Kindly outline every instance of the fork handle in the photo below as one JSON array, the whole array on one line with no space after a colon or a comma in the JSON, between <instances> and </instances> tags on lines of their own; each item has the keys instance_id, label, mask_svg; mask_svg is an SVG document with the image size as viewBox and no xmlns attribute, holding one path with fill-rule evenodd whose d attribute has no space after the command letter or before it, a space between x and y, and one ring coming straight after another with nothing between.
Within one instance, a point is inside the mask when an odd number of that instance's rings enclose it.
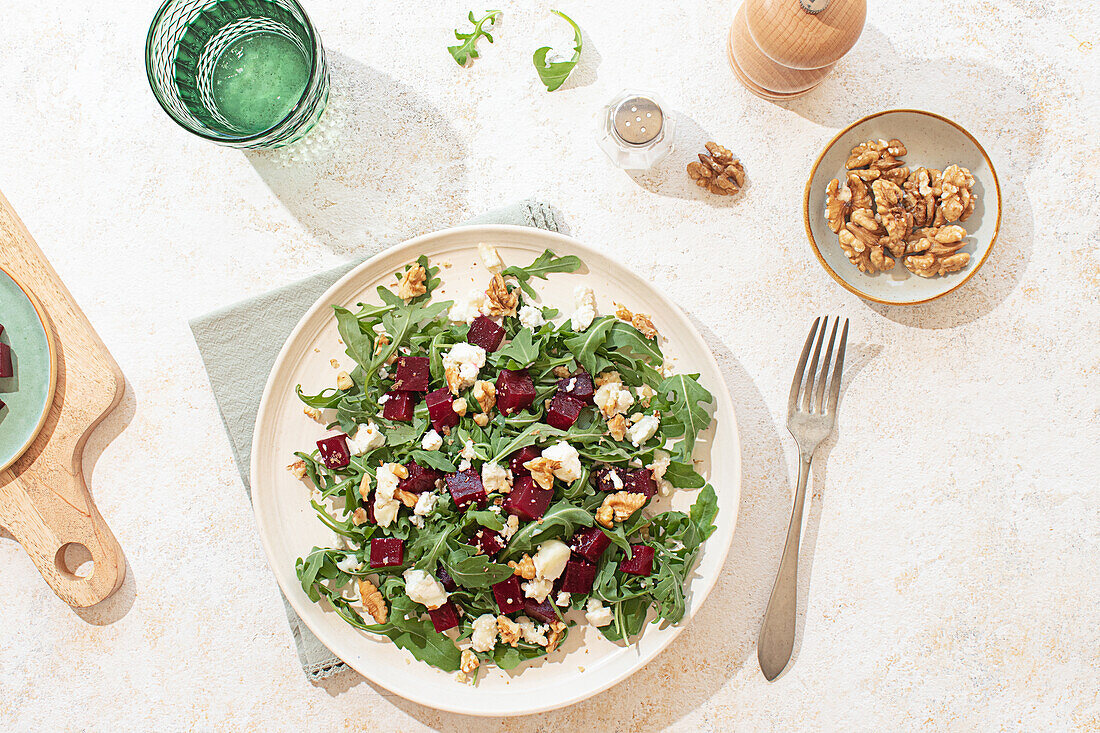
<instances>
[{"instance_id":1,"label":"fork handle","mask_svg":"<svg viewBox=\"0 0 1100 733\"><path fill-rule=\"evenodd\" d=\"M775 679L786 666L792 654L796 627L797 591L797 573L799 558L799 549L805 494L813 453L801 453L799 473L794 500L794 505L778 572L772 590L758 638L758 660L764 676L770 681Z\"/></svg>"}]
</instances>

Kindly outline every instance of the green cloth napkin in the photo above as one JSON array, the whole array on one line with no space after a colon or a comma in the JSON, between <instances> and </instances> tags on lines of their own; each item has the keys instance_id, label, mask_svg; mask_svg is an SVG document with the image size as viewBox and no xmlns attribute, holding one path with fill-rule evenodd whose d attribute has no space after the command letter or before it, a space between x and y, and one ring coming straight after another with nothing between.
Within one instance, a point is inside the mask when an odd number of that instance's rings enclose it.
<instances>
[{"instance_id":1,"label":"green cloth napkin","mask_svg":"<svg viewBox=\"0 0 1100 733\"><path fill-rule=\"evenodd\" d=\"M362 261L354 260L297 282L194 319L190 323L246 490L250 494L250 454L255 421L263 391L276 358L287 338L305 311L337 280ZM321 643L305 625L284 598L284 606L303 669L312 681L323 679L346 669L346 665ZM544 203L527 200L492 211L470 220L467 224L515 224L560 231L559 222L552 207Z\"/></svg>"}]
</instances>

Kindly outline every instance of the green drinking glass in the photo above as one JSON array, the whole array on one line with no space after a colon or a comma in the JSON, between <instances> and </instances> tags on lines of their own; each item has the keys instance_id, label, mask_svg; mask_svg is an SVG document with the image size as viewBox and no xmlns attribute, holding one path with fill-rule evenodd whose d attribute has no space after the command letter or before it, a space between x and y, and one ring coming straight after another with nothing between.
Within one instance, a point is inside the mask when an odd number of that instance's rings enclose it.
<instances>
[{"instance_id":1,"label":"green drinking glass","mask_svg":"<svg viewBox=\"0 0 1100 733\"><path fill-rule=\"evenodd\" d=\"M171 118L190 132L221 144L241 148L276 148L297 140L312 128L326 108L329 86L328 72L321 41L303 9L295 0L166 0L153 19L146 42L146 70L154 95Z\"/></svg>"}]
</instances>

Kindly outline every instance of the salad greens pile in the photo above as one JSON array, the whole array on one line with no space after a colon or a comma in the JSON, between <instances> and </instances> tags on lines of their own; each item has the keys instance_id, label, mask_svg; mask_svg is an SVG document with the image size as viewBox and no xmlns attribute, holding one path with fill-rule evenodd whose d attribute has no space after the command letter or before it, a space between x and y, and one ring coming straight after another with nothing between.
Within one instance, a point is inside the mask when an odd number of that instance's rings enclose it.
<instances>
[{"instance_id":1,"label":"salad greens pile","mask_svg":"<svg viewBox=\"0 0 1100 733\"><path fill-rule=\"evenodd\" d=\"M456 344L466 344L471 325L448 320L452 301L432 302L432 291L440 285L439 270L423 256L404 269L424 267L426 292L406 301L386 287L377 288L380 304L358 304L356 311L334 306L340 337L356 367L349 372L352 384L298 396L306 406L324 410L328 427L352 437L371 424L385 439L338 468L330 468L317 450L296 453L303 476L316 490L311 501L318 518L337 535L332 547L316 547L295 565L303 589L311 600L327 604L353 627L385 637L420 660L446 671L458 671L480 615L500 615L493 587L514 577L512 565L554 539L576 548L575 536L597 526L610 543L598 558L590 591L559 595L560 580L541 606L560 642L596 599L612 616L598 628L608 640L627 642L649 623L677 623L685 614L685 587L702 544L715 529L717 502L714 490L693 467L692 454L697 435L709 425L711 396L693 374L667 374L659 343L614 316L596 317L582 330L555 310L535 303L535 282L554 273L576 271L583 263L575 256L558 257L548 249L527 267L507 267L500 274L520 305L538 308L545 323L525 327L514 314L497 318L505 333L501 347L489 352L477 378L492 382L504 370L526 370L537 394L529 407L504 415L499 408L476 420L481 411L469 388L462 391L470 408L445 434L438 449L425 449L432 422L425 400L418 401L408 422L383 416L394 382L393 356L428 357L431 390L446 387L444 357ZM507 496L486 486L486 501L457 506L446 479L468 465L476 474L489 462L508 468L510 459L524 447L537 452L564 441L579 453L580 471L574 481L553 480L553 497L540 519L513 523L509 534ZM625 389L648 396L635 402L630 411L659 417L660 427L637 446L628 439L613 439L600 409L588 403L567 430L548 425L547 405L569 375L617 372ZM672 488L700 490L689 512L666 511L653 515L644 507L608 527L596 522L595 514L609 494L597 479L609 466L625 474L657 463L665 466L661 494ZM418 517L405 505L387 527L363 520L361 483L376 487L382 464L414 464L440 473L431 491L437 500L429 514ZM447 601L457 612L457 628L436 632L426 606L409 598L405 574L412 569L451 581ZM475 653L482 667L489 660L505 670L548 653L554 646L525 638ZM367 614L356 589L358 579L370 579L384 598L389 614L380 624ZM398 565L371 567L372 545L384 537L403 541L403 558ZM632 544L653 550L652 572L646 576L623 572L619 566L633 554ZM486 531L499 535L503 547L493 554L478 546L477 535ZM536 602L528 597L524 610L507 616L521 621Z\"/></svg>"}]
</instances>

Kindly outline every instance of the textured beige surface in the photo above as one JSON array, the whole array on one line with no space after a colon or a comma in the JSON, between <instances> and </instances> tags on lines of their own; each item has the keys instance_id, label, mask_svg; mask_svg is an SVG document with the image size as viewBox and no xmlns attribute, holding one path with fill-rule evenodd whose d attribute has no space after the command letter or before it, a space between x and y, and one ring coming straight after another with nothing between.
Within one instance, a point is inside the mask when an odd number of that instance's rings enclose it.
<instances>
[{"instance_id":1,"label":"textured beige surface","mask_svg":"<svg viewBox=\"0 0 1100 733\"><path fill-rule=\"evenodd\" d=\"M468 7L453 1L424 12L411 3L314 1L310 8L333 60L333 101L324 130L300 150L260 155L221 149L190 137L164 117L147 89L140 57L153 2L53 2L9 7L0 26L1 186L118 359L130 382L121 410L92 441L95 498L128 554L130 579L107 607L75 613L53 596L15 542L0 538L0 729L481 729L482 725L387 697L352 675L311 687L302 674L185 318L488 207L533 194L559 204L575 236L618 255L684 305L710 339L727 373L741 423L745 476L740 521L724 579L685 634L636 677L579 706L539 718L489 724L488 730L651 729L1097 729L1100 725L1100 617L1096 559L1100 553L1100 270L1095 172L1099 164L1096 72L1100 22L1082 3L870 3L868 27L853 53L821 87L802 100L774 105L750 96L734 82L724 51L728 2L563 4L587 32L586 62L566 88L548 96L536 81L529 55L543 39L566 37L547 12L509 3L496 40L473 69L459 69L443 49ZM799 213L803 178L820 146L842 125L871 111L896 105L931 109L958 120L980 139L997 163L1007 204L1000 240L984 269L963 290L912 310L868 306L838 287L811 257ZM804 621L792 670L770 685L757 670L753 642L786 525L793 457L782 414L793 357L814 314L848 314L857 338L836 438L815 471L803 573ZM637 179L612 169L593 142L591 116L625 86L651 87L681 114L681 146L665 169ZM703 198L681 169L703 139L716 139L742 156L750 181L742 196Z\"/></svg>"}]
</instances>

